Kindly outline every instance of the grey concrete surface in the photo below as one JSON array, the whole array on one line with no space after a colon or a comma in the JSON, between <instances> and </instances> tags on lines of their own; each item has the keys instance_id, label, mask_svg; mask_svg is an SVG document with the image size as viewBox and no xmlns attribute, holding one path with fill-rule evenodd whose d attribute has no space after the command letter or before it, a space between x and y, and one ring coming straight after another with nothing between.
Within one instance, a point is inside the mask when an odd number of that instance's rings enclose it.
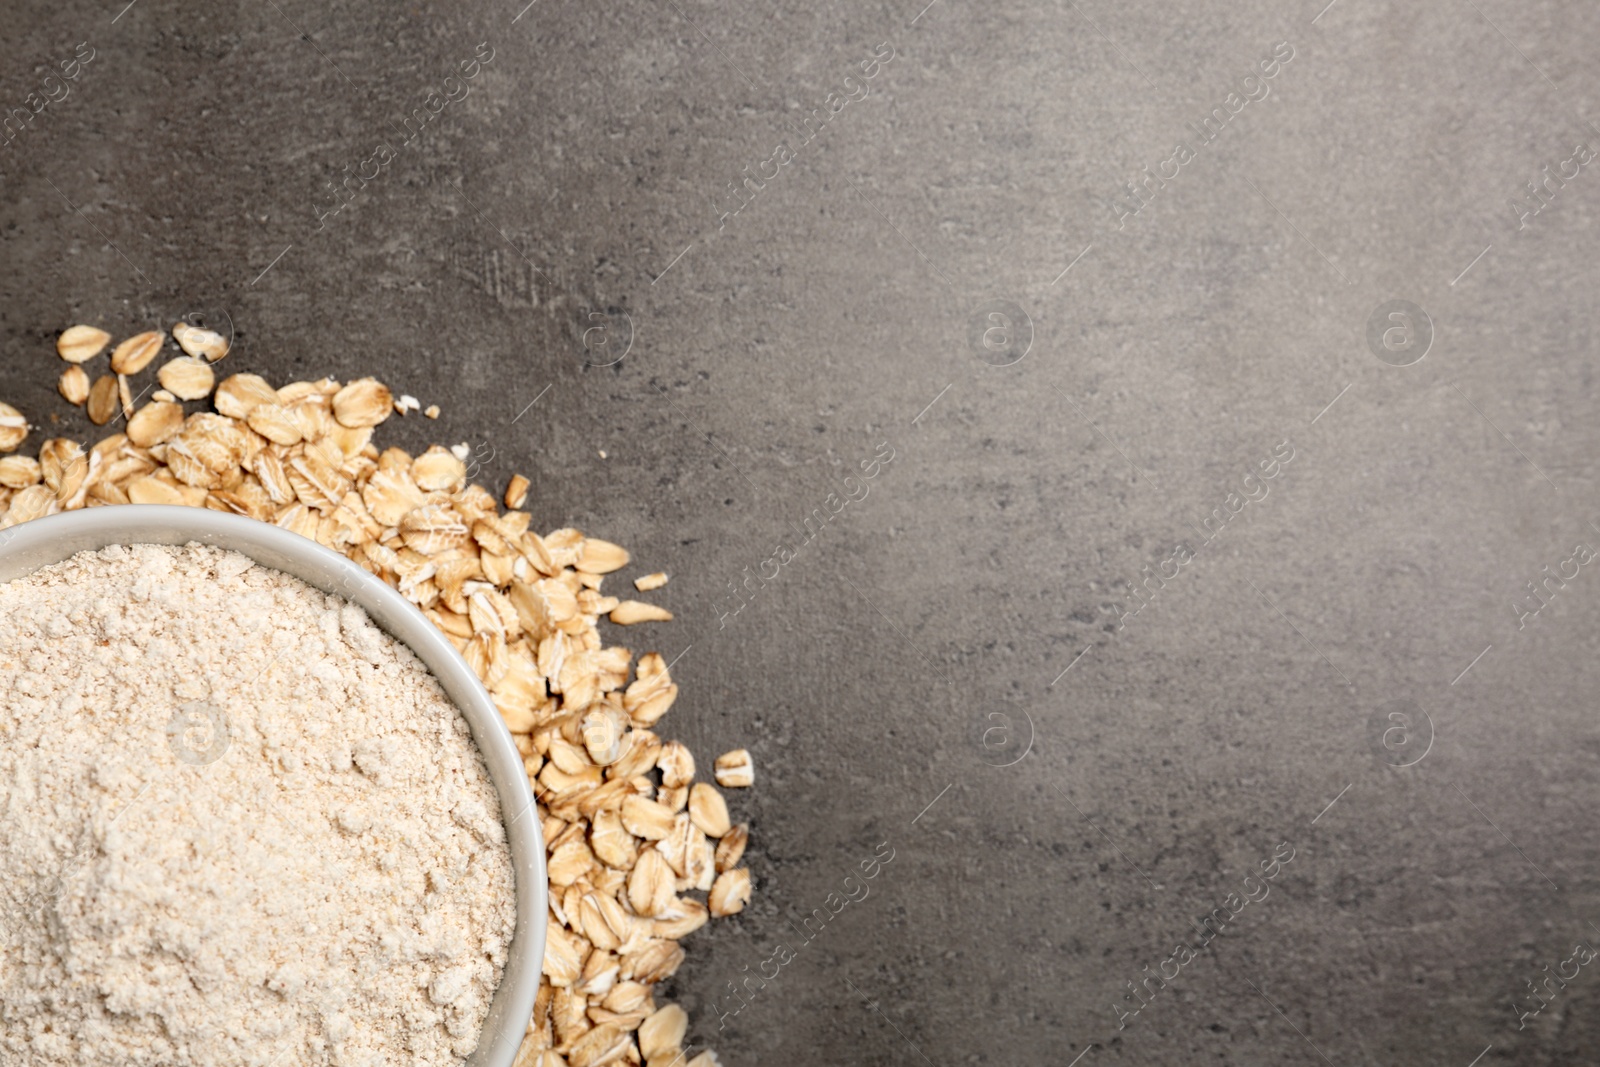
<instances>
[{"instance_id":1,"label":"grey concrete surface","mask_svg":"<svg viewBox=\"0 0 1600 1067\"><path fill-rule=\"evenodd\" d=\"M445 411L440 421L392 420L387 442L469 442L495 483L527 473L537 522L611 537L674 578L661 596L679 619L650 633L683 685L669 728L702 758L748 745L761 777L734 805L752 824L753 906L698 933L667 993L692 1011L691 1038L733 1064L1584 1064L1600 1062L1600 967L1532 998L1528 984L1600 940L1598 571L1573 559L1600 545L1594 259L1600 174L1575 158L1600 147L1599 11L1591 5L1501 0L1194 2L611 3L199 4L71 0L9 9L0 105L21 108L83 41L94 58L0 149L4 397L53 434L90 433L55 393L54 333L81 320L124 334L198 311L236 331L227 367L276 378L373 373ZM1288 856L1258 902L1228 901L1276 850ZM1186 963L1177 949L1217 907L1229 922ZM340 211L329 183L366 173ZM430 118L429 93L467 93ZM849 883L879 847L893 859ZM475 78L445 83L479 52Z\"/></svg>"}]
</instances>

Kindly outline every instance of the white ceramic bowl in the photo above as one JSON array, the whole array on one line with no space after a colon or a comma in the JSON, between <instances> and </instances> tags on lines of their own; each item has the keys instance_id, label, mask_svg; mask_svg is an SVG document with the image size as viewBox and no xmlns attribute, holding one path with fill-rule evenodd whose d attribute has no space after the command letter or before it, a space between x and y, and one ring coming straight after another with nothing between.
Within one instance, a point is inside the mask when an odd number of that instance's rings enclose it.
<instances>
[{"instance_id":1,"label":"white ceramic bowl","mask_svg":"<svg viewBox=\"0 0 1600 1067\"><path fill-rule=\"evenodd\" d=\"M377 625L408 646L428 668L467 720L498 794L516 873L516 928L501 983L497 989L476 1052L466 1060L467 1067L511 1067L533 1009L542 969L548 897L544 842L523 760L486 690L449 641L414 606L384 582L343 557L304 537L256 520L205 509L159 505L122 505L65 512L0 531L0 582L9 581L82 552L116 544L184 545L192 541L233 551L360 605Z\"/></svg>"}]
</instances>

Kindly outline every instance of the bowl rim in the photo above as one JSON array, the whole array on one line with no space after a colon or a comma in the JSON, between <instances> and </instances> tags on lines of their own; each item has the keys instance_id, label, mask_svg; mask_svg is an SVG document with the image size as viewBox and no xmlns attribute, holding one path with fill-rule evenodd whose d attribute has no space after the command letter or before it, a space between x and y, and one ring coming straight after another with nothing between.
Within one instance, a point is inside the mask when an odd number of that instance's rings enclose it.
<instances>
[{"instance_id":1,"label":"bowl rim","mask_svg":"<svg viewBox=\"0 0 1600 1067\"><path fill-rule=\"evenodd\" d=\"M549 898L543 834L522 757L486 688L450 642L417 607L385 582L333 550L289 530L245 516L178 505L128 504L63 512L0 529L0 584L82 553L111 545L199 543L237 552L360 606L374 623L415 652L467 721L498 796L515 874L516 927L476 1050L464 1062L464 1067L511 1067L524 1036L542 976Z\"/></svg>"}]
</instances>

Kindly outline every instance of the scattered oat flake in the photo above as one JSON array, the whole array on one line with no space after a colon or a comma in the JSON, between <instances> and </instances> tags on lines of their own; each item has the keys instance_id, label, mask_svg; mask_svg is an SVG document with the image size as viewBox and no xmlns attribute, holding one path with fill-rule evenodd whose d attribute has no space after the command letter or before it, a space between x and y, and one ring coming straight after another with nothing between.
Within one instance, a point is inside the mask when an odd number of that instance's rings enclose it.
<instances>
[{"instance_id":1,"label":"scattered oat flake","mask_svg":"<svg viewBox=\"0 0 1600 1067\"><path fill-rule=\"evenodd\" d=\"M87 375L79 365L71 365L63 372L58 383L58 390L63 398L74 405L81 406L85 404L89 395L90 383Z\"/></svg>"},{"instance_id":2,"label":"scattered oat flake","mask_svg":"<svg viewBox=\"0 0 1600 1067\"><path fill-rule=\"evenodd\" d=\"M165 340L165 335L159 331L147 331L124 340L113 350L110 360L112 372L122 375L135 374L143 370L158 355Z\"/></svg>"},{"instance_id":3,"label":"scattered oat flake","mask_svg":"<svg viewBox=\"0 0 1600 1067\"><path fill-rule=\"evenodd\" d=\"M115 417L118 404L118 384L116 376L105 374L96 379L91 386L87 399L87 413L90 420L96 425L105 425Z\"/></svg>"},{"instance_id":4,"label":"scattered oat flake","mask_svg":"<svg viewBox=\"0 0 1600 1067\"><path fill-rule=\"evenodd\" d=\"M163 388L177 398L185 400L199 400L210 394L215 384L215 374L209 364L191 355L174 359L162 366L158 372L158 380Z\"/></svg>"},{"instance_id":5,"label":"scattered oat flake","mask_svg":"<svg viewBox=\"0 0 1600 1067\"><path fill-rule=\"evenodd\" d=\"M21 454L0 458L0 527L86 506L147 503L213 508L276 524L341 553L397 589L452 641L489 691L523 757L546 840L553 892L545 974L517 1063L537 1067L668 1061L679 1055L688 1019L679 1008L655 1002L652 991L684 962L681 940L711 918L740 912L750 900L750 874L742 866L749 824L732 824L725 798L713 784L695 781L696 764L686 745L661 739L654 730L679 693L662 655L602 645L599 618L625 625L673 618L663 607L602 594L604 578L631 562L624 547L567 528L543 533L530 528L528 477L513 476L501 500L468 478L469 445L433 446L418 456L373 444L374 428L394 413L419 410L415 397L394 395L377 379L299 381L276 388L256 374L235 374L217 383L210 364L228 351L220 335L179 322L171 333L186 354L163 365L152 401L136 411L127 376L151 363L165 339L156 332L122 342L113 371L92 381L75 365L62 378L62 394L70 400L81 392L91 421L104 426L122 410L129 425L88 449L61 437L43 443L39 461ZM111 337L87 325L66 331L56 345L66 361L79 364L103 351ZM737 789L754 781L748 752L736 749L716 759L716 783ZM0 453L17 450L30 429L20 411L0 403ZM640 592L660 588L669 576L661 571L633 580ZM215 410L186 413L177 401L209 397ZM701 1053L689 1067L716 1067L715 1055Z\"/></svg>"},{"instance_id":6,"label":"scattered oat flake","mask_svg":"<svg viewBox=\"0 0 1600 1067\"><path fill-rule=\"evenodd\" d=\"M19 455L10 455L0 459L0 486L9 489L23 489L39 483L42 479L41 466L38 461L31 457Z\"/></svg>"},{"instance_id":7,"label":"scattered oat flake","mask_svg":"<svg viewBox=\"0 0 1600 1067\"><path fill-rule=\"evenodd\" d=\"M230 348L227 340L217 333L213 331L179 322L172 329L173 337L185 353L192 357L203 357L208 363L215 363L225 356Z\"/></svg>"},{"instance_id":8,"label":"scattered oat flake","mask_svg":"<svg viewBox=\"0 0 1600 1067\"><path fill-rule=\"evenodd\" d=\"M611 622L621 625L632 625L649 621L670 621L673 617L672 613L666 609L655 605L633 600L628 600L622 602L608 614Z\"/></svg>"},{"instance_id":9,"label":"scattered oat flake","mask_svg":"<svg viewBox=\"0 0 1600 1067\"><path fill-rule=\"evenodd\" d=\"M740 913L751 898L751 887L749 870L745 868L737 868L725 871L718 875L708 898L708 904L711 914L718 917L723 917Z\"/></svg>"},{"instance_id":10,"label":"scattered oat flake","mask_svg":"<svg viewBox=\"0 0 1600 1067\"><path fill-rule=\"evenodd\" d=\"M10 452L18 448L26 437L29 427L26 420L19 411L7 404L0 402L0 452Z\"/></svg>"},{"instance_id":11,"label":"scattered oat flake","mask_svg":"<svg viewBox=\"0 0 1600 1067\"><path fill-rule=\"evenodd\" d=\"M737 749L721 755L715 760L714 769L715 778L720 785L729 788L740 788L753 785L754 775L753 761L748 749Z\"/></svg>"},{"instance_id":12,"label":"scattered oat flake","mask_svg":"<svg viewBox=\"0 0 1600 1067\"><path fill-rule=\"evenodd\" d=\"M370 377L346 384L332 397L332 411L339 424L349 427L368 427L378 425L389 417L392 407L392 394L387 387Z\"/></svg>"},{"instance_id":13,"label":"scattered oat flake","mask_svg":"<svg viewBox=\"0 0 1600 1067\"><path fill-rule=\"evenodd\" d=\"M181 405L174 402L155 401L138 410L127 422L126 433L130 442L139 447L148 448L166 441L177 435L184 425L184 413Z\"/></svg>"},{"instance_id":14,"label":"scattered oat flake","mask_svg":"<svg viewBox=\"0 0 1600 1067\"><path fill-rule=\"evenodd\" d=\"M466 475L463 456L453 450L447 450L438 446L434 446L412 462L410 470L417 486L426 491L454 491L460 488L464 482Z\"/></svg>"},{"instance_id":15,"label":"scattered oat flake","mask_svg":"<svg viewBox=\"0 0 1600 1067\"><path fill-rule=\"evenodd\" d=\"M69 328L60 335L57 342L57 351L61 358L71 363L80 364L99 354L111 340L111 334L97 328L85 325L77 325Z\"/></svg>"},{"instance_id":16,"label":"scattered oat flake","mask_svg":"<svg viewBox=\"0 0 1600 1067\"><path fill-rule=\"evenodd\" d=\"M526 501L528 491L530 484L529 479L517 473L511 478L503 498L506 506L511 509L520 509Z\"/></svg>"}]
</instances>

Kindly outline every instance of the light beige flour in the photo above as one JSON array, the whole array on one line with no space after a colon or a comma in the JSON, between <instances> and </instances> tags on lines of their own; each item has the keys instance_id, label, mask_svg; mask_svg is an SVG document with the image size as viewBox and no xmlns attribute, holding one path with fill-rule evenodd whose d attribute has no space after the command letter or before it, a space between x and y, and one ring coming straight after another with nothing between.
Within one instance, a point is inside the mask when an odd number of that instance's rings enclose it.
<instances>
[{"instance_id":1,"label":"light beige flour","mask_svg":"<svg viewBox=\"0 0 1600 1067\"><path fill-rule=\"evenodd\" d=\"M0 587L0 1063L22 1067L279 1067L455 1064L475 1047L514 929L514 880L496 794L464 720L419 660L352 605L238 555L209 548L142 545L84 554Z\"/></svg>"}]
</instances>

